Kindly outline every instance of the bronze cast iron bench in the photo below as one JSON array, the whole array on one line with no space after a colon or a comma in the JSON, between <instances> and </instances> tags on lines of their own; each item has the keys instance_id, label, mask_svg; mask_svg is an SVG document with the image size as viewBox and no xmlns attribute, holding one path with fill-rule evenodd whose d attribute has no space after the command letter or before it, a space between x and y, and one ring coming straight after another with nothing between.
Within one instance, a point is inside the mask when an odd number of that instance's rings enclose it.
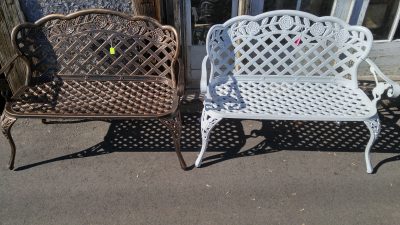
<instances>
[{"instance_id":1,"label":"bronze cast iron bench","mask_svg":"<svg viewBox=\"0 0 400 225\"><path fill-rule=\"evenodd\" d=\"M10 131L17 118L66 119L113 120L122 119L157 119L170 130L181 167L186 170L186 165L180 151L180 143L181 121L179 107L184 88L182 65L178 59L179 43L176 30L170 26L162 26L155 19L139 16L133 16L109 10L99 9L89 9L63 16L56 14L46 16L34 23L26 23L16 26L12 32L12 44L18 53L2 69L0 73L5 72L16 62L25 64L26 75L23 80L6 76L13 95L8 98L4 111L1 116L1 129L11 145L10 169L14 169L15 147Z\"/></svg>"}]
</instances>

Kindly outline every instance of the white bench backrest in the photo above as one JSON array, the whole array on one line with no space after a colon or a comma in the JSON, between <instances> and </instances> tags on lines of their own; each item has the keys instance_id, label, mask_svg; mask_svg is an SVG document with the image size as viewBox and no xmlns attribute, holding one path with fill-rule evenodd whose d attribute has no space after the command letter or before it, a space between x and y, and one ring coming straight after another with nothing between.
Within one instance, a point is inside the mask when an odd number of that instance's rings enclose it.
<instances>
[{"instance_id":1,"label":"white bench backrest","mask_svg":"<svg viewBox=\"0 0 400 225\"><path fill-rule=\"evenodd\" d=\"M338 78L343 78L353 81L357 86L357 69L359 64L369 53L373 39L371 32L366 28L359 26L350 26L341 20L334 17L317 17L308 13L289 10L270 11L256 16L240 16L233 18L222 24L214 25L210 30L207 37L207 51L211 64L211 77L230 75L275 75ZM301 42L297 45L296 40L300 38Z\"/></svg>"}]
</instances>

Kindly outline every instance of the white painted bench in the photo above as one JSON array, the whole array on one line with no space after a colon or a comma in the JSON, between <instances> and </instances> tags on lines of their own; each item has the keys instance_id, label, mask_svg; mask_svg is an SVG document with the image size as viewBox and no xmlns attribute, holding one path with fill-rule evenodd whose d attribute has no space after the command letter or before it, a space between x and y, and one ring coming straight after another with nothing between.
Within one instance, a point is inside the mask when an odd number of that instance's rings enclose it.
<instances>
[{"instance_id":1,"label":"white painted bench","mask_svg":"<svg viewBox=\"0 0 400 225\"><path fill-rule=\"evenodd\" d=\"M282 10L269 12L255 16L240 16L233 18L221 25L216 25L211 28L207 37L207 56L203 59L201 89L205 96L201 122L202 148L195 164L198 168L206 150L210 132L215 125L223 118L282 120L345 121L364 121L370 132L371 136L365 150L365 157L368 174L373 172L369 157L370 150L380 131L380 124L376 104L386 90L389 97L397 97L400 93L400 86L385 76L367 56L371 48L373 38L371 33L367 28L359 26L351 26L334 17L318 17L301 11ZM358 87L357 68L363 60L368 63L376 82L372 100ZM211 66L207 71L208 60Z\"/></svg>"}]
</instances>

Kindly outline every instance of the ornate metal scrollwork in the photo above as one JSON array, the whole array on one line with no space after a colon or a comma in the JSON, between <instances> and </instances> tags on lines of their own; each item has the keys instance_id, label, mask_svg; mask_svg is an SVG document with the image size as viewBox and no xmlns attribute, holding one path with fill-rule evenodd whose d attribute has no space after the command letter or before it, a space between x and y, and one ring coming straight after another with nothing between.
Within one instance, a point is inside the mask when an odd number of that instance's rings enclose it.
<instances>
[{"instance_id":1,"label":"ornate metal scrollwork","mask_svg":"<svg viewBox=\"0 0 400 225\"><path fill-rule=\"evenodd\" d=\"M17 119L13 117L3 112L3 113L0 118L2 132L9 142L11 149L11 153L9 163L9 169L13 169L14 168L15 154L16 150L15 149L15 144L11 135L11 131L10 133L11 128L15 122L16 120Z\"/></svg>"},{"instance_id":2,"label":"ornate metal scrollwork","mask_svg":"<svg viewBox=\"0 0 400 225\"><path fill-rule=\"evenodd\" d=\"M372 129L375 136L374 138L377 139L377 138L380 133L381 129L381 125L380 120L378 115L374 116L374 117L370 119L365 121L365 123L368 127Z\"/></svg>"},{"instance_id":3,"label":"ornate metal scrollwork","mask_svg":"<svg viewBox=\"0 0 400 225\"><path fill-rule=\"evenodd\" d=\"M365 149L365 160L367 169L367 173L371 173L374 171L373 170L370 158L370 151L372 147L372 146L377 139L381 129L381 125L380 123L379 116L376 114L375 116L365 121L364 121L368 128L370 132L370 138Z\"/></svg>"},{"instance_id":4,"label":"ornate metal scrollwork","mask_svg":"<svg viewBox=\"0 0 400 225\"><path fill-rule=\"evenodd\" d=\"M206 150L208 144L210 133L213 128L220 121L221 121L222 118L214 117L209 114L204 108L202 113L201 120L201 125L202 143L202 147L200 152L196 160L195 165L196 167L200 167L201 165L202 158Z\"/></svg>"}]
</instances>

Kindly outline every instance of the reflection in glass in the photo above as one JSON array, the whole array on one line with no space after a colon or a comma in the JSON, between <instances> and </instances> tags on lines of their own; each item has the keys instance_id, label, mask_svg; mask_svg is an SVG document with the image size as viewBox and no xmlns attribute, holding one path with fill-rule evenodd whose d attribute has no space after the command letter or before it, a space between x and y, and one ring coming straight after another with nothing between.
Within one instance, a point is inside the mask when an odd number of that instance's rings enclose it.
<instances>
[{"instance_id":1,"label":"reflection in glass","mask_svg":"<svg viewBox=\"0 0 400 225\"><path fill-rule=\"evenodd\" d=\"M399 25L397 27L396 31L394 35L394 38L392 39L400 39L400 22L399 20Z\"/></svg>"},{"instance_id":2,"label":"reflection in glass","mask_svg":"<svg viewBox=\"0 0 400 225\"><path fill-rule=\"evenodd\" d=\"M396 15L397 7L398 9L399 0L370 0L365 16L363 23L363 25L369 28L372 32L375 40L383 40L388 39Z\"/></svg>"},{"instance_id":3,"label":"reflection in glass","mask_svg":"<svg viewBox=\"0 0 400 225\"><path fill-rule=\"evenodd\" d=\"M192 9L191 7L192 35L192 44L197 45L204 45L205 43L207 33L210 27L214 24L218 24L223 23L231 17L232 4L232 0L192 0L191 3Z\"/></svg>"},{"instance_id":4,"label":"reflection in glass","mask_svg":"<svg viewBox=\"0 0 400 225\"><path fill-rule=\"evenodd\" d=\"M327 16L331 14L331 12L334 0L264 0L264 7L263 11L265 12L274 10L289 9L294 10L298 9L302 11L308 12L318 16Z\"/></svg>"}]
</instances>

